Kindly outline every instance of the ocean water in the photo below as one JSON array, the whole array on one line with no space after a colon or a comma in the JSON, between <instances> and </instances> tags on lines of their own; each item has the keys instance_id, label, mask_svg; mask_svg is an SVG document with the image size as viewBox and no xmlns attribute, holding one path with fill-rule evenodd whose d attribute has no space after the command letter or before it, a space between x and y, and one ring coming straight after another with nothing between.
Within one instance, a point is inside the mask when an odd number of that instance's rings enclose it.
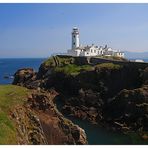
<instances>
[{"instance_id":1,"label":"ocean water","mask_svg":"<svg viewBox=\"0 0 148 148\"><path fill-rule=\"evenodd\" d=\"M144 59L143 58L144 62L148 62L148 59Z\"/></svg>"},{"instance_id":2,"label":"ocean water","mask_svg":"<svg viewBox=\"0 0 148 148\"><path fill-rule=\"evenodd\" d=\"M87 140L89 145L127 145L142 144L140 145L148 144L148 141L145 141L143 140L134 132L128 134L124 134L120 132L109 130L105 128L98 125L91 124L91 123L85 120L82 120L74 117L66 116L65 117L67 118L73 122L73 123L78 125L85 130L85 132L87 136ZM59 97L58 96L55 100L58 110L61 111L63 105L64 105L62 101L61 101Z\"/></svg>"},{"instance_id":3,"label":"ocean water","mask_svg":"<svg viewBox=\"0 0 148 148\"><path fill-rule=\"evenodd\" d=\"M21 59L0 59L0 84L8 84L12 83L13 79L7 79L3 77L7 76L11 76L14 75L15 72L19 69L23 68L27 68L29 67L35 69L35 71L38 71L38 69L40 65L45 59L46 58L23 58Z\"/></svg>"}]
</instances>

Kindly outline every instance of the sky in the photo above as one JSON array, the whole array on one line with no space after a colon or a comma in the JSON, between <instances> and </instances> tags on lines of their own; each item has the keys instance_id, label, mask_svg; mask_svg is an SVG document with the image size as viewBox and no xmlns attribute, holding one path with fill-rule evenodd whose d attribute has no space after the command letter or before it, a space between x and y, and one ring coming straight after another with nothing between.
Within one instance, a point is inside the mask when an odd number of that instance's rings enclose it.
<instances>
[{"instance_id":1,"label":"sky","mask_svg":"<svg viewBox=\"0 0 148 148\"><path fill-rule=\"evenodd\" d=\"M124 51L141 52L148 52L148 4L2 4L1 2L0 7L0 58L14 58L18 57L22 58L29 57L47 57L55 53L63 53L71 48L71 36L72 28L76 26L80 31L80 43L83 45L88 45L95 44L99 46L103 46L107 45L115 49L119 49Z\"/></svg>"}]
</instances>

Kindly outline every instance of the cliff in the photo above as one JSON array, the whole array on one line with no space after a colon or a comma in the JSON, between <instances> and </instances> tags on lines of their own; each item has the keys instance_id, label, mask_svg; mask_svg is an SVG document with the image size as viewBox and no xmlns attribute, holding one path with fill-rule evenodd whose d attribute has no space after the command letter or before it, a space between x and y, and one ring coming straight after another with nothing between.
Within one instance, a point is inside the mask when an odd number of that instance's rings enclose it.
<instances>
[{"instance_id":1,"label":"cliff","mask_svg":"<svg viewBox=\"0 0 148 148\"><path fill-rule=\"evenodd\" d=\"M61 56L55 56L46 60L40 67L38 73L36 73L31 69L24 69L18 70L15 74L15 78L13 84L24 86L31 89L40 89L46 91L55 90L58 94L53 100L56 98L60 100L63 105L62 109L62 113L66 115L71 116L77 117L83 120L88 120L94 124L98 124L110 129L114 130L118 130L122 132L127 133L134 131L143 138L147 140L148 134L147 135L148 125L147 127L148 115L147 105L148 97L148 63L141 63L129 62L125 60L114 60L94 58L79 57Z\"/></svg>"},{"instance_id":2,"label":"cliff","mask_svg":"<svg viewBox=\"0 0 148 148\"><path fill-rule=\"evenodd\" d=\"M63 117L63 115L58 112L52 100L56 95L55 91L46 92L39 90L29 90L23 87L9 85L0 86L0 123L1 127L0 134L0 144L44 144L42 145L49 144L87 144L86 137L84 130L79 127Z\"/></svg>"}]
</instances>

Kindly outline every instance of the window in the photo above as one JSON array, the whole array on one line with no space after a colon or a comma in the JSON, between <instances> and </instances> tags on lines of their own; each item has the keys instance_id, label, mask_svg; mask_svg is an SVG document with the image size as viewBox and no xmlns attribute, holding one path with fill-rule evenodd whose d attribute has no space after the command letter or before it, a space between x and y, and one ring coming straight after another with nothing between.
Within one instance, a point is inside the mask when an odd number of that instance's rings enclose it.
<instances>
[{"instance_id":1,"label":"window","mask_svg":"<svg viewBox=\"0 0 148 148\"><path fill-rule=\"evenodd\" d=\"M73 37L75 38L75 34Z\"/></svg>"},{"instance_id":2,"label":"window","mask_svg":"<svg viewBox=\"0 0 148 148\"><path fill-rule=\"evenodd\" d=\"M75 45L75 43L72 44Z\"/></svg>"}]
</instances>

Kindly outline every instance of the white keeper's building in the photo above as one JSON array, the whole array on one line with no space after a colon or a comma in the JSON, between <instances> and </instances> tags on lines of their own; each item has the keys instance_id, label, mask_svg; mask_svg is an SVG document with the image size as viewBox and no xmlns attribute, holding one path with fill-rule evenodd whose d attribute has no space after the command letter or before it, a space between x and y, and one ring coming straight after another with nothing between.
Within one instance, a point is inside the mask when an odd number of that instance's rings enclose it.
<instances>
[{"instance_id":1,"label":"white keeper's building","mask_svg":"<svg viewBox=\"0 0 148 148\"><path fill-rule=\"evenodd\" d=\"M93 44L90 46L86 45L88 46L80 46L80 43L79 32L78 28L74 27L72 31L72 49L68 50L67 53L68 55L75 56L112 56L123 57L124 59L124 52L119 51L121 50L116 50L109 47L107 47L107 44L105 47L99 46L101 47L96 46Z\"/></svg>"}]
</instances>

